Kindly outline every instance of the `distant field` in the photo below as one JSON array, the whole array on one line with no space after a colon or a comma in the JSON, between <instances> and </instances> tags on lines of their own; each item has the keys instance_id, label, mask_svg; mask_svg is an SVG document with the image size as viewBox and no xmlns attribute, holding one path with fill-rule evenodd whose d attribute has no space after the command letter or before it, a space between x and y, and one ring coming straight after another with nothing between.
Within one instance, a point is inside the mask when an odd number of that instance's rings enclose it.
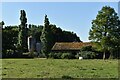
<instances>
[{"instance_id":1,"label":"distant field","mask_svg":"<svg viewBox=\"0 0 120 80\"><path fill-rule=\"evenodd\" d=\"M3 59L2 62L2 78L62 78L66 77L75 78L118 78L118 61L116 60L84 60L79 60L75 59L71 60L65 59Z\"/></svg>"}]
</instances>

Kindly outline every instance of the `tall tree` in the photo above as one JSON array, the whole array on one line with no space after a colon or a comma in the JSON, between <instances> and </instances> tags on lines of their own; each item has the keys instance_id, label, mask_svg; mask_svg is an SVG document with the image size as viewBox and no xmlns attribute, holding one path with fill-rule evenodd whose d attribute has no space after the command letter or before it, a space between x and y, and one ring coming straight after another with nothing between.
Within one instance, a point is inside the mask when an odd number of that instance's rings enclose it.
<instances>
[{"instance_id":1,"label":"tall tree","mask_svg":"<svg viewBox=\"0 0 120 80\"><path fill-rule=\"evenodd\" d=\"M81 41L77 35L76 34L76 33L68 31L63 30L60 28L58 27L57 29L56 25L52 25L52 23L50 26L53 38L53 42L55 43L56 42L81 42ZM53 45L54 45L54 44L53 44Z\"/></svg>"},{"instance_id":2,"label":"tall tree","mask_svg":"<svg viewBox=\"0 0 120 80\"><path fill-rule=\"evenodd\" d=\"M3 25L5 25L4 21L2 21L1 20L0 25L1 30L3 27Z\"/></svg>"},{"instance_id":3,"label":"tall tree","mask_svg":"<svg viewBox=\"0 0 120 80\"><path fill-rule=\"evenodd\" d=\"M11 57L6 54L7 52L7 50L16 50L15 47L16 49L15 45L17 44L18 32L18 26L4 26L6 27L2 28L2 40L3 38L2 45L2 53L3 51L2 56L4 57L6 56ZM16 57L17 57L17 56L16 55Z\"/></svg>"},{"instance_id":4,"label":"tall tree","mask_svg":"<svg viewBox=\"0 0 120 80\"><path fill-rule=\"evenodd\" d=\"M22 53L27 51L27 23L26 25L27 21L26 14L24 10L19 11L21 12L21 14L20 19L21 23L19 27L18 41L18 46L20 50L21 54Z\"/></svg>"},{"instance_id":5,"label":"tall tree","mask_svg":"<svg viewBox=\"0 0 120 80\"><path fill-rule=\"evenodd\" d=\"M29 24L28 32L28 36L31 36L35 38L36 40L36 42L40 42L40 38L43 26L42 25L38 25L37 27L37 25Z\"/></svg>"},{"instance_id":6,"label":"tall tree","mask_svg":"<svg viewBox=\"0 0 120 80\"><path fill-rule=\"evenodd\" d=\"M4 26L3 25L5 24L3 20L1 23L0 21L0 25Z\"/></svg>"},{"instance_id":7,"label":"tall tree","mask_svg":"<svg viewBox=\"0 0 120 80\"><path fill-rule=\"evenodd\" d=\"M41 51L43 55L44 53L45 57L48 57L49 51L50 53L51 47L52 37L50 28L49 24L50 26L49 18L48 20L47 15L45 15L44 25L42 31L41 37L40 38L42 45L42 50Z\"/></svg>"},{"instance_id":8,"label":"tall tree","mask_svg":"<svg viewBox=\"0 0 120 80\"><path fill-rule=\"evenodd\" d=\"M105 59L108 51L112 54L113 53L112 51L117 48L119 48L120 50L119 46L120 36L120 21L118 16L117 15L117 14L114 9L108 6L104 6L98 13L98 15L97 15L95 20L92 21L92 29L90 29L89 36L90 34L89 39L92 40L94 42L98 43L100 47L100 49L104 52L103 55L103 59Z\"/></svg>"}]
</instances>

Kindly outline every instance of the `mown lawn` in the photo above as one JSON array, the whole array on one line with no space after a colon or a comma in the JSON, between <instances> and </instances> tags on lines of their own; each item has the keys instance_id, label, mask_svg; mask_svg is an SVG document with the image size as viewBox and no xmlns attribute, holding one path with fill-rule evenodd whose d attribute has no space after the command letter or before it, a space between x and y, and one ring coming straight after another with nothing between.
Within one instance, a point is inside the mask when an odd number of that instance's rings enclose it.
<instances>
[{"instance_id":1,"label":"mown lawn","mask_svg":"<svg viewBox=\"0 0 120 80\"><path fill-rule=\"evenodd\" d=\"M79 60L75 59L71 60L65 59L39 59L35 58L37 59L2 59L2 78L60 78L64 77L79 78L118 78L118 60Z\"/></svg>"}]
</instances>

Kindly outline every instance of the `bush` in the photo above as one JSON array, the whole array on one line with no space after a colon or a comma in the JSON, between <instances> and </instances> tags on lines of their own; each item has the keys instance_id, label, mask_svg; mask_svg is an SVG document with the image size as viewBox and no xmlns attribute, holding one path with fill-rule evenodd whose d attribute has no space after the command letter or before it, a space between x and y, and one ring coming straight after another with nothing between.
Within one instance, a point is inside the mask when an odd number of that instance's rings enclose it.
<instances>
[{"instance_id":1,"label":"bush","mask_svg":"<svg viewBox=\"0 0 120 80\"><path fill-rule=\"evenodd\" d=\"M28 52L28 56L30 57L34 57L34 52Z\"/></svg>"},{"instance_id":2,"label":"bush","mask_svg":"<svg viewBox=\"0 0 120 80\"><path fill-rule=\"evenodd\" d=\"M54 53L50 53L48 56L50 57L48 58L54 58Z\"/></svg>"},{"instance_id":3,"label":"bush","mask_svg":"<svg viewBox=\"0 0 120 80\"><path fill-rule=\"evenodd\" d=\"M77 59L79 58L79 54L78 52L75 56L76 60Z\"/></svg>"},{"instance_id":4,"label":"bush","mask_svg":"<svg viewBox=\"0 0 120 80\"><path fill-rule=\"evenodd\" d=\"M61 57L62 53L50 53L49 56L49 58L57 59L61 59Z\"/></svg>"},{"instance_id":5,"label":"bush","mask_svg":"<svg viewBox=\"0 0 120 80\"><path fill-rule=\"evenodd\" d=\"M71 53L63 53L61 56L62 59L73 59L74 57L75 56Z\"/></svg>"},{"instance_id":6,"label":"bush","mask_svg":"<svg viewBox=\"0 0 120 80\"><path fill-rule=\"evenodd\" d=\"M96 55L95 56L95 52L89 51L83 51L79 53L81 57L82 55L83 59L94 59Z\"/></svg>"},{"instance_id":7,"label":"bush","mask_svg":"<svg viewBox=\"0 0 120 80\"><path fill-rule=\"evenodd\" d=\"M38 57L41 58L46 58L45 54L40 53ZM48 57L47 56L47 58L48 58Z\"/></svg>"},{"instance_id":8,"label":"bush","mask_svg":"<svg viewBox=\"0 0 120 80\"><path fill-rule=\"evenodd\" d=\"M84 46L86 47L82 47L81 50L82 51L92 51L93 49L93 47L91 46Z\"/></svg>"},{"instance_id":9,"label":"bush","mask_svg":"<svg viewBox=\"0 0 120 80\"><path fill-rule=\"evenodd\" d=\"M14 52L12 49L8 49L6 52L6 57L13 57L11 56L15 53Z\"/></svg>"},{"instance_id":10,"label":"bush","mask_svg":"<svg viewBox=\"0 0 120 80\"><path fill-rule=\"evenodd\" d=\"M22 53L22 56L20 57L28 58L32 58L37 57L37 52L25 52L27 53Z\"/></svg>"},{"instance_id":11,"label":"bush","mask_svg":"<svg viewBox=\"0 0 120 80\"><path fill-rule=\"evenodd\" d=\"M71 53L50 53L49 56L49 58L58 59L71 59L76 58L74 57L76 56Z\"/></svg>"},{"instance_id":12,"label":"bush","mask_svg":"<svg viewBox=\"0 0 120 80\"><path fill-rule=\"evenodd\" d=\"M95 58L98 59L103 59L103 53L101 52L96 52Z\"/></svg>"},{"instance_id":13,"label":"bush","mask_svg":"<svg viewBox=\"0 0 120 80\"><path fill-rule=\"evenodd\" d=\"M61 59L62 53L55 53L55 59Z\"/></svg>"}]
</instances>

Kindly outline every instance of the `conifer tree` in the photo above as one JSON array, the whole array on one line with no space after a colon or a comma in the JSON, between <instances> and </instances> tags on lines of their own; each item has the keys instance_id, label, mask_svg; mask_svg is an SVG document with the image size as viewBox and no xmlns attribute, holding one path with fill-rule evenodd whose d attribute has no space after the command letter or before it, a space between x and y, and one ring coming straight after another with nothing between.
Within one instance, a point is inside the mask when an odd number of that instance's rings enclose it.
<instances>
[{"instance_id":1,"label":"conifer tree","mask_svg":"<svg viewBox=\"0 0 120 80\"><path fill-rule=\"evenodd\" d=\"M26 52L27 50L27 23L26 25L27 21L26 14L24 10L19 11L21 12L21 14L20 18L21 24L20 23L19 28L18 41L18 47L20 50L19 49L20 53Z\"/></svg>"},{"instance_id":2,"label":"conifer tree","mask_svg":"<svg viewBox=\"0 0 120 80\"><path fill-rule=\"evenodd\" d=\"M41 37L40 38L42 45L42 51L41 49L42 55L43 53L46 58L47 58L49 53L51 49L51 38L52 40L50 27L49 24L50 26L49 18L48 20L47 15L45 15L44 25L42 31Z\"/></svg>"}]
</instances>

